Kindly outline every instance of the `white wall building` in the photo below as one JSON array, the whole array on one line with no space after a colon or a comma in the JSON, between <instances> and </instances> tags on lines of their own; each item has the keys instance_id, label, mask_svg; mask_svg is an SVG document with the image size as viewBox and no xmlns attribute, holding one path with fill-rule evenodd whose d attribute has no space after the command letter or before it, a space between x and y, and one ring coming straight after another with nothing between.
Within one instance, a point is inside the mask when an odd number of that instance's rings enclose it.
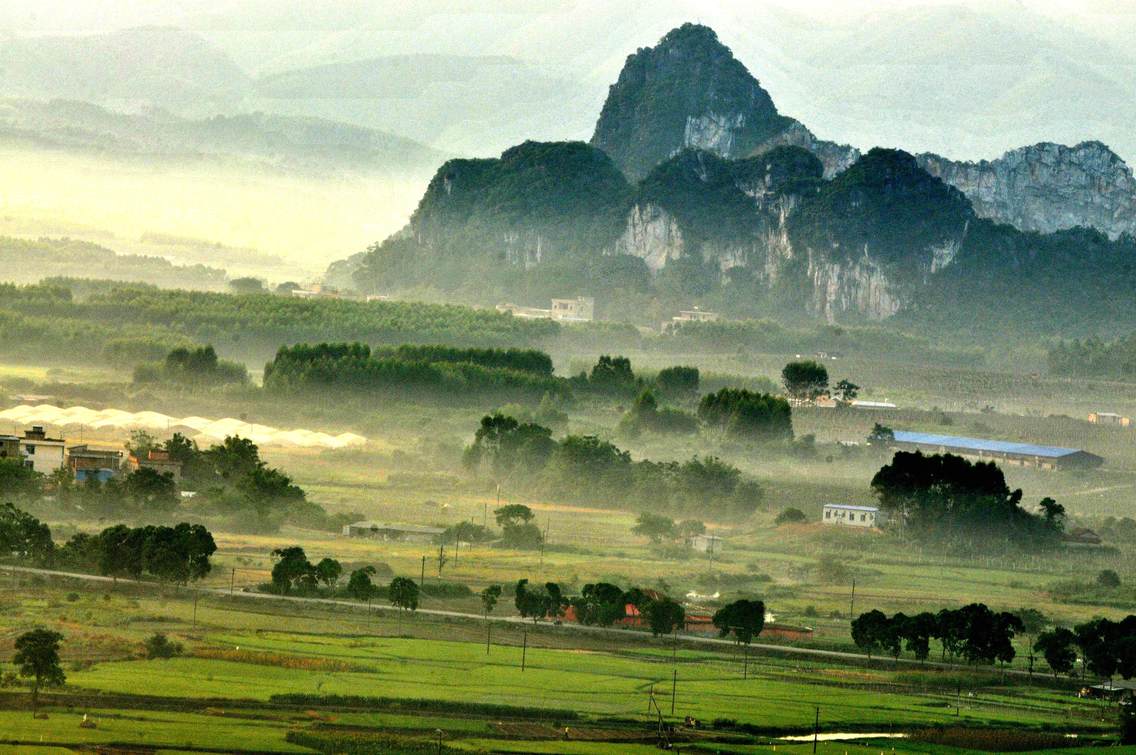
<instances>
[{"instance_id":1,"label":"white wall building","mask_svg":"<svg viewBox=\"0 0 1136 755\"><path fill-rule=\"evenodd\" d=\"M25 465L30 467L39 473L48 475L65 466L65 441L61 438L48 438L42 426L33 426L31 430L25 431L24 435L20 440L20 447L21 455Z\"/></svg>"},{"instance_id":2,"label":"white wall building","mask_svg":"<svg viewBox=\"0 0 1136 755\"><path fill-rule=\"evenodd\" d=\"M825 504L823 512L822 522L826 524L852 526L865 528L880 527L886 522L886 515L875 507L841 504Z\"/></svg>"}]
</instances>

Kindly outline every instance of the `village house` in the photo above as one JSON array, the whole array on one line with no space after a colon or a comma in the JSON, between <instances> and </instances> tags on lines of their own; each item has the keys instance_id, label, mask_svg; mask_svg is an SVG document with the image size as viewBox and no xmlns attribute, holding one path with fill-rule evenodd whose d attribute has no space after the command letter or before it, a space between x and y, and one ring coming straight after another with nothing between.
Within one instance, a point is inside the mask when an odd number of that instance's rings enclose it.
<instances>
[{"instance_id":1,"label":"village house","mask_svg":"<svg viewBox=\"0 0 1136 755\"><path fill-rule=\"evenodd\" d=\"M697 307L687 310L681 310L677 316L672 317L670 325L674 326L692 322L714 322L720 320L720 316L717 312L704 311Z\"/></svg>"},{"instance_id":2,"label":"village house","mask_svg":"<svg viewBox=\"0 0 1136 755\"><path fill-rule=\"evenodd\" d=\"M81 482L93 479L102 482L117 477L121 470L123 454L122 450L93 447L85 443L67 448L67 467L76 481Z\"/></svg>"},{"instance_id":3,"label":"village house","mask_svg":"<svg viewBox=\"0 0 1136 755\"><path fill-rule=\"evenodd\" d=\"M573 299L552 299L549 308L528 307L509 303L498 304L495 309L501 313L509 313L518 318L525 319L549 319L561 322L591 322L594 318L594 298L588 297L577 297Z\"/></svg>"},{"instance_id":4,"label":"village house","mask_svg":"<svg viewBox=\"0 0 1136 755\"><path fill-rule=\"evenodd\" d=\"M824 524L851 526L864 528L881 527L886 523L886 515L875 507L832 503L824 505L822 520Z\"/></svg>"},{"instance_id":5,"label":"village house","mask_svg":"<svg viewBox=\"0 0 1136 755\"><path fill-rule=\"evenodd\" d=\"M143 468L153 470L163 475L170 474L176 482L180 482L182 465L180 461L171 459L168 451L157 449L150 449L142 459L132 452L127 459L127 465L131 473Z\"/></svg>"},{"instance_id":6,"label":"village house","mask_svg":"<svg viewBox=\"0 0 1136 755\"><path fill-rule=\"evenodd\" d=\"M12 435L0 435L0 459L9 459L20 460L20 440L18 436Z\"/></svg>"},{"instance_id":7,"label":"village house","mask_svg":"<svg viewBox=\"0 0 1136 755\"><path fill-rule=\"evenodd\" d=\"M42 426L34 426L29 430L25 431L24 436L19 439L20 451L24 464L39 473L47 475L65 466L65 441L61 438L49 438Z\"/></svg>"},{"instance_id":8,"label":"village house","mask_svg":"<svg viewBox=\"0 0 1136 755\"><path fill-rule=\"evenodd\" d=\"M1116 413L1106 412L1093 412L1088 415L1088 422L1093 424L1123 427L1127 428L1131 426L1131 419Z\"/></svg>"}]
</instances>

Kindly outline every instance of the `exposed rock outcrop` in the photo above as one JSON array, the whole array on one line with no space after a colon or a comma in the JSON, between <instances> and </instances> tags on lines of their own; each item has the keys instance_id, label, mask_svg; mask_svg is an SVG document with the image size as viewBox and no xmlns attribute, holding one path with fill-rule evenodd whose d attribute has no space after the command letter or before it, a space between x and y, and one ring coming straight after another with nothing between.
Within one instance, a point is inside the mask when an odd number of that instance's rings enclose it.
<instances>
[{"instance_id":1,"label":"exposed rock outcrop","mask_svg":"<svg viewBox=\"0 0 1136 755\"><path fill-rule=\"evenodd\" d=\"M860 151L852 146L819 139L807 128L802 124L794 121L791 125L755 150L754 154L760 154L780 146L794 146L808 150L819 158L824 167L824 177L830 179L845 170L858 160L861 155Z\"/></svg>"},{"instance_id":2,"label":"exposed rock outcrop","mask_svg":"<svg viewBox=\"0 0 1136 755\"><path fill-rule=\"evenodd\" d=\"M978 216L1010 224L1020 229L1047 233L1079 226L1095 228L1114 238L1126 233L1136 233L1136 181L1129 166L1105 145L1094 140L1071 147L1050 143L1042 143L1008 152L996 160L975 162L957 162L932 154L919 155L918 159L922 168L963 192L970 200Z\"/></svg>"}]
</instances>

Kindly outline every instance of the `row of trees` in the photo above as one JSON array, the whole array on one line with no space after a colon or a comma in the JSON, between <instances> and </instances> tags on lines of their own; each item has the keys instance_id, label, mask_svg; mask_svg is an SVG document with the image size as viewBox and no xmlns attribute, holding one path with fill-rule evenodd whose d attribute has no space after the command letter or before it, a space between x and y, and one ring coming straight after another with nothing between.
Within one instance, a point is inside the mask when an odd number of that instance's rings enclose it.
<instances>
[{"instance_id":1,"label":"row of trees","mask_svg":"<svg viewBox=\"0 0 1136 755\"><path fill-rule=\"evenodd\" d=\"M1091 337L1084 340L1062 341L1051 347L1048 353L1048 370L1055 375L1103 378L1117 378L1129 380L1136 376L1136 335L1130 335L1113 341L1105 341L1096 337Z\"/></svg>"},{"instance_id":2,"label":"row of trees","mask_svg":"<svg viewBox=\"0 0 1136 755\"><path fill-rule=\"evenodd\" d=\"M656 591L634 587L624 590L616 585L602 582L585 584L578 596L569 596L558 583L548 582L542 585L533 585L526 579L520 579L514 589L514 603L519 614L536 622L544 619L559 620L570 607L576 620L585 625L608 627L638 614L655 636L672 633L685 625L686 615L684 607L669 597ZM763 601L742 599L724 606L713 615L712 622L722 637L733 635L739 643L749 644L762 630L765 620L765 609Z\"/></svg>"},{"instance_id":3,"label":"row of trees","mask_svg":"<svg viewBox=\"0 0 1136 755\"><path fill-rule=\"evenodd\" d=\"M58 550L57 563L67 567L96 572L106 576L140 579L147 576L161 581L182 584L201 579L212 570L210 559L216 550L216 545L210 532L202 525L182 522L174 526L147 526L134 528L120 524L106 529L95 535L80 533L73 536Z\"/></svg>"},{"instance_id":4,"label":"row of trees","mask_svg":"<svg viewBox=\"0 0 1136 755\"><path fill-rule=\"evenodd\" d=\"M710 510L719 515L734 516L751 513L760 503L762 492L756 481L744 478L737 468L715 457L696 457L684 462L633 461L628 452L594 436L568 436L560 441L554 440L549 428L498 414L482 418L473 443L464 453L464 464L472 471L485 471L498 483L507 479L536 493L555 496L561 500L598 505L610 505L613 500L623 505L658 511Z\"/></svg>"},{"instance_id":5,"label":"row of trees","mask_svg":"<svg viewBox=\"0 0 1136 755\"><path fill-rule=\"evenodd\" d=\"M517 352L413 347L373 353L369 346L358 342L307 344L281 347L264 370L264 385L267 390L284 393L327 388L361 391L381 390L442 392L451 397L479 393L504 393L538 398L547 393L564 396L568 391L568 382L541 371L542 361L530 352Z\"/></svg>"},{"instance_id":6,"label":"row of trees","mask_svg":"<svg viewBox=\"0 0 1136 755\"><path fill-rule=\"evenodd\" d=\"M1129 615L1119 622L1100 617L1078 625L1071 630L1064 627L1056 627L1039 635L1033 649L1042 654L1055 675L1061 673L1071 673L1074 669L1079 648L1086 670L1100 677L1109 678L1119 675L1126 679L1136 678L1136 615Z\"/></svg>"},{"instance_id":7,"label":"row of trees","mask_svg":"<svg viewBox=\"0 0 1136 755\"><path fill-rule=\"evenodd\" d=\"M793 436L790 405L785 399L764 393L758 393L743 389L723 388L717 392L703 397L698 406L698 417L708 426L719 430L729 437L737 439L767 441L791 440Z\"/></svg>"},{"instance_id":8,"label":"row of trees","mask_svg":"<svg viewBox=\"0 0 1136 755\"><path fill-rule=\"evenodd\" d=\"M854 643L869 655L886 654L898 659L904 648L920 661L928 659L932 638L940 642L943 660L960 658L972 664L1010 663L1015 656L1014 637L1027 629L1020 614L993 611L983 604L975 603L959 609L944 609L936 613L925 612L910 616L898 613L890 617L877 609L859 615L851 624L851 635Z\"/></svg>"},{"instance_id":9,"label":"row of trees","mask_svg":"<svg viewBox=\"0 0 1136 755\"><path fill-rule=\"evenodd\" d=\"M210 557L217 551L211 532L199 524L180 523L174 526L149 526L134 528L121 524L105 529L97 534L77 533L61 546L56 546L49 527L32 515L8 503L0 507L0 557L39 567L61 566L117 577L141 578L147 576L163 581L183 584L204 577L211 570Z\"/></svg>"}]
</instances>

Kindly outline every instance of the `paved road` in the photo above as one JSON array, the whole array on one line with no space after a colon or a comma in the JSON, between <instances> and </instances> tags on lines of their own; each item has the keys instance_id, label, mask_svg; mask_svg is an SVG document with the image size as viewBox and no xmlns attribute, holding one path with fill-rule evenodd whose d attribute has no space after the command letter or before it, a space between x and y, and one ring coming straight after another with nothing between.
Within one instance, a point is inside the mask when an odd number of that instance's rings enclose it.
<instances>
[{"instance_id":1,"label":"paved road","mask_svg":"<svg viewBox=\"0 0 1136 755\"><path fill-rule=\"evenodd\" d=\"M750 651L766 651L785 655L848 661L865 661L865 655L849 652L763 643L751 643ZM231 594L239 598L270 601L288 601L306 605L321 604L360 609L363 605L356 601L322 598L309 598L266 593L237 591ZM4 566L7 571L76 579L94 582L110 583L116 580L107 576L26 567ZM615 636L624 639L631 637L642 637L646 634L622 629L599 627L570 623L557 626L559 630ZM733 640L717 637L680 633L678 639L687 644L715 646L737 646ZM415 613L434 616L484 621L485 617L481 614L437 609L418 609ZM897 664L926 668L956 668L951 664L928 661L924 663L908 658L899 658ZM490 616L489 620L496 623L520 625L530 621L518 616ZM229 597L231 592L226 588L196 587L198 593ZM158 583L120 578L118 582L154 588L164 587ZM391 611L400 610L392 606L372 603L368 610ZM1005 673L1025 676L1029 673L1023 670L1008 669Z\"/></svg>"}]
</instances>

